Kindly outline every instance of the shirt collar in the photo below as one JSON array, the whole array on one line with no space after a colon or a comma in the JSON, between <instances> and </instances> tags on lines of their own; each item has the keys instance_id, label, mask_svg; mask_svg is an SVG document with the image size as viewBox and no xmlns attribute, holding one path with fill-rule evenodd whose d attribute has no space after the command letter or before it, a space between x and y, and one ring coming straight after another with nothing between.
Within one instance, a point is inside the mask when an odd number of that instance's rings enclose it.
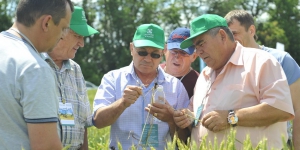
<instances>
[{"instance_id":1,"label":"shirt collar","mask_svg":"<svg viewBox=\"0 0 300 150\"><path fill-rule=\"evenodd\" d=\"M41 53L41 56L43 60L47 61L50 65L50 66L54 67L52 65L56 66L55 67L55 68L59 68L58 67L52 59L47 53ZM61 69L59 70L62 72L69 69L70 70L72 70L71 63L70 59L66 60L63 61L63 65Z\"/></svg>"},{"instance_id":2,"label":"shirt collar","mask_svg":"<svg viewBox=\"0 0 300 150\"><path fill-rule=\"evenodd\" d=\"M230 63L237 66L241 66L244 65L243 58L242 56L243 52L242 50L243 46L238 42L236 42L236 46L235 50L228 61L225 65L223 69L224 70L227 66ZM211 77L213 72L215 71L212 69L213 68L207 67L203 70L203 74L207 79Z\"/></svg>"}]
</instances>

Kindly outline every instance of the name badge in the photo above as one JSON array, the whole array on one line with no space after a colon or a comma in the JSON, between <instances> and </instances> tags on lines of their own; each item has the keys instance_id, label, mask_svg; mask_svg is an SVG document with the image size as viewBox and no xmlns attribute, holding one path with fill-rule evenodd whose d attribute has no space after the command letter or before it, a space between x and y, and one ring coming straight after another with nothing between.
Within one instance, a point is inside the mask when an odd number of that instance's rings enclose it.
<instances>
[{"instance_id":1,"label":"name badge","mask_svg":"<svg viewBox=\"0 0 300 150\"><path fill-rule=\"evenodd\" d=\"M74 120L74 115L72 105L71 103L65 103L59 102L59 117L61 121L61 124L64 126L73 126L75 125Z\"/></svg>"},{"instance_id":2,"label":"name badge","mask_svg":"<svg viewBox=\"0 0 300 150\"><path fill-rule=\"evenodd\" d=\"M158 138L158 124L142 124L143 132L142 136L141 143L143 146L144 147L156 147L156 149L159 145Z\"/></svg>"}]
</instances>

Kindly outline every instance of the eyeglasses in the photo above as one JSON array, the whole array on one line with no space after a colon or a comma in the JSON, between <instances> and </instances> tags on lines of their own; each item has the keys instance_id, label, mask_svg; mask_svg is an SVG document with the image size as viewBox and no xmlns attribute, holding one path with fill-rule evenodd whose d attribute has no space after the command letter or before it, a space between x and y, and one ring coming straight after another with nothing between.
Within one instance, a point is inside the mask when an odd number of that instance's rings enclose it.
<instances>
[{"instance_id":1,"label":"eyeglasses","mask_svg":"<svg viewBox=\"0 0 300 150\"><path fill-rule=\"evenodd\" d=\"M139 56L143 56L144 57L148 55L149 53L146 51L141 51L143 50L140 51L136 50L135 46L133 49L135 49L135 50L138 54ZM157 59L161 57L161 54L158 54L154 52L153 52L149 54L151 55L150 56L155 59Z\"/></svg>"},{"instance_id":2,"label":"eyeglasses","mask_svg":"<svg viewBox=\"0 0 300 150\"><path fill-rule=\"evenodd\" d=\"M174 50L169 50L172 55L176 57L181 56L182 57L186 57L191 56L189 54L181 50L176 51Z\"/></svg>"}]
</instances>

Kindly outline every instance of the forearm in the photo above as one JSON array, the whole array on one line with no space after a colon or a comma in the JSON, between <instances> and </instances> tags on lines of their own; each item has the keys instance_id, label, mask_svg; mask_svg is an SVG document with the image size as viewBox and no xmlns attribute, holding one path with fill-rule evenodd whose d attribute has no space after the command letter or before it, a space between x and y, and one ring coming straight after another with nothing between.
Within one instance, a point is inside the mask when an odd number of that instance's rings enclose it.
<instances>
[{"instance_id":1,"label":"forearm","mask_svg":"<svg viewBox=\"0 0 300 150\"><path fill-rule=\"evenodd\" d=\"M240 110L235 110L236 116L238 116L238 126L254 127L257 126L267 126L273 124L277 122L281 122L289 120L293 118L293 115L289 113L276 108L264 103L250 107L239 109Z\"/></svg>"},{"instance_id":2,"label":"forearm","mask_svg":"<svg viewBox=\"0 0 300 150\"><path fill-rule=\"evenodd\" d=\"M97 110L94 115L94 125L98 128L102 128L110 125L114 123L119 117L127 107L122 103L122 99L120 99L108 106L102 107Z\"/></svg>"},{"instance_id":3,"label":"forearm","mask_svg":"<svg viewBox=\"0 0 300 150\"><path fill-rule=\"evenodd\" d=\"M88 133L87 128L85 128L84 137L83 144L80 149L81 150L88 150L88 144L87 131Z\"/></svg>"},{"instance_id":4,"label":"forearm","mask_svg":"<svg viewBox=\"0 0 300 150\"><path fill-rule=\"evenodd\" d=\"M300 149L300 127L299 129L300 125L300 111L296 112L295 113L295 119L293 121L293 130L292 135L293 133L292 141L293 139L294 149L296 150Z\"/></svg>"},{"instance_id":5,"label":"forearm","mask_svg":"<svg viewBox=\"0 0 300 150\"><path fill-rule=\"evenodd\" d=\"M179 128L178 128L177 132L178 134L178 138L183 142L187 144L187 139L191 136L191 132L188 127L183 129Z\"/></svg>"},{"instance_id":6,"label":"forearm","mask_svg":"<svg viewBox=\"0 0 300 150\"><path fill-rule=\"evenodd\" d=\"M177 133L176 129L177 131L177 127L175 123L176 122L170 122L169 124L168 122L170 134L173 140L173 138L176 131Z\"/></svg>"},{"instance_id":7,"label":"forearm","mask_svg":"<svg viewBox=\"0 0 300 150\"><path fill-rule=\"evenodd\" d=\"M293 131L292 133L294 148L296 150L300 149L300 116L300 95L299 91L300 87L300 79L297 80L297 81L290 85L290 90L292 98L294 111L295 115L295 117L293 121Z\"/></svg>"}]
</instances>

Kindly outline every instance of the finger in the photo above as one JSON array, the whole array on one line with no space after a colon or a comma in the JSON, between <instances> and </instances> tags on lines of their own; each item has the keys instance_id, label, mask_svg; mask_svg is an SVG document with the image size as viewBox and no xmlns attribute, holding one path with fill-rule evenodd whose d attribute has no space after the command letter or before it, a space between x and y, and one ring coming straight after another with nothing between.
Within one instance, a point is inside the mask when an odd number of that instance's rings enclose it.
<instances>
[{"instance_id":1,"label":"finger","mask_svg":"<svg viewBox=\"0 0 300 150\"><path fill-rule=\"evenodd\" d=\"M219 132L219 130L217 126L214 126L212 129L213 132Z\"/></svg>"},{"instance_id":2,"label":"finger","mask_svg":"<svg viewBox=\"0 0 300 150\"><path fill-rule=\"evenodd\" d=\"M211 117L209 118L205 119L207 120L202 120L202 125L206 127L208 130L209 128L209 127L212 123L213 122L213 118ZM212 125L211 128L213 127Z\"/></svg>"},{"instance_id":3,"label":"finger","mask_svg":"<svg viewBox=\"0 0 300 150\"><path fill-rule=\"evenodd\" d=\"M148 104L147 108L149 108L149 112L152 113L157 112L161 113L161 109L159 109L159 108L152 104Z\"/></svg>"},{"instance_id":4,"label":"finger","mask_svg":"<svg viewBox=\"0 0 300 150\"><path fill-rule=\"evenodd\" d=\"M138 93L136 94L142 95L142 88L138 86L132 85L127 85L126 89L127 88L130 89L131 91L135 91Z\"/></svg>"},{"instance_id":5,"label":"finger","mask_svg":"<svg viewBox=\"0 0 300 150\"><path fill-rule=\"evenodd\" d=\"M185 118L183 118L183 119L179 117L180 118L174 118L174 121L178 127L183 128L187 127L190 123L190 120Z\"/></svg>"}]
</instances>

